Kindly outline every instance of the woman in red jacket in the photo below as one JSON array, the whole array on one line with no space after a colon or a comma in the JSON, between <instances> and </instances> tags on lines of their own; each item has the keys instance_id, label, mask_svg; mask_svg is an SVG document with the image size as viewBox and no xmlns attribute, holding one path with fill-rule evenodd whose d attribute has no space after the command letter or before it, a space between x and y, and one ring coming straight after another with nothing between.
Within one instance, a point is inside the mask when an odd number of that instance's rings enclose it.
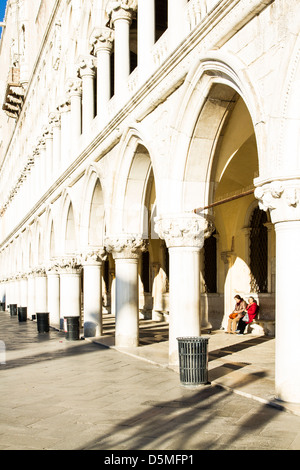
<instances>
[{"instance_id":1,"label":"woman in red jacket","mask_svg":"<svg viewBox=\"0 0 300 470\"><path fill-rule=\"evenodd\" d=\"M244 311L245 315L247 312L248 314L249 319L245 322L244 317L240 319L238 324L237 331L238 335L243 335L245 329L247 325L248 324L252 323L256 315L258 310L258 306L255 299L253 297L249 297L248 302L249 302L246 308Z\"/></svg>"}]
</instances>

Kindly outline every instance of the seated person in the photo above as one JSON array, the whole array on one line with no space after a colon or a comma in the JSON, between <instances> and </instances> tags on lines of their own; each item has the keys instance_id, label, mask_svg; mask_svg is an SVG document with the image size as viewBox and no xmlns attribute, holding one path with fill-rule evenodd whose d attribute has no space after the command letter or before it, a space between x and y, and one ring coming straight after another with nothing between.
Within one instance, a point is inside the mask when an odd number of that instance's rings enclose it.
<instances>
[{"instance_id":1,"label":"seated person","mask_svg":"<svg viewBox=\"0 0 300 470\"><path fill-rule=\"evenodd\" d=\"M228 324L226 333L233 333L236 331L238 322L242 317L244 313L242 313L246 310L247 304L241 296L237 295L234 298L236 302L235 307L233 311L229 316Z\"/></svg>"},{"instance_id":2,"label":"seated person","mask_svg":"<svg viewBox=\"0 0 300 470\"><path fill-rule=\"evenodd\" d=\"M247 325L248 324L252 323L258 311L258 306L256 301L253 297L249 297L249 300L248 298L249 303L246 308L246 309L243 313L242 318L240 318L238 323L237 330L239 335L242 335ZM246 320L243 316L247 313L248 315L248 319Z\"/></svg>"}]
</instances>

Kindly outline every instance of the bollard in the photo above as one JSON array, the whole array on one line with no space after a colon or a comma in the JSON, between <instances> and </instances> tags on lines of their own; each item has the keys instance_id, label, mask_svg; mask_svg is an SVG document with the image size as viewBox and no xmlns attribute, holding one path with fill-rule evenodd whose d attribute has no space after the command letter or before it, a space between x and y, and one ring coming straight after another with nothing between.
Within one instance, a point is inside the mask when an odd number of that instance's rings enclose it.
<instances>
[{"instance_id":1,"label":"bollard","mask_svg":"<svg viewBox=\"0 0 300 470\"><path fill-rule=\"evenodd\" d=\"M65 334L66 332L65 338L68 340L79 340L79 316L65 316L64 318Z\"/></svg>"},{"instance_id":2,"label":"bollard","mask_svg":"<svg viewBox=\"0 0 300 470\"><path fill-rule=\"evenodd\" d=\"M17 315L17 304L10 304L10 315L13 316Z\"/></svg>"},{"instance_id":3,"label":"bollard","mask_svg":"<svg viewBox=\"0 0 300 470\"><path fill-rule=\"evenodd\" d=\"M37 328L39 333L48 333L49 331L49 313L36 313L37 319Z\"/></svg>"},{"instance_id":4,"label":"bollard","mask_svg":"<svg viewBox=\"0 0 300 470\"><path fill-rule=\"evenodd\" d=\"M22 322L27 321L27 307L18 307L18 318L19 322Z\"/></svg>"}]
</instances>

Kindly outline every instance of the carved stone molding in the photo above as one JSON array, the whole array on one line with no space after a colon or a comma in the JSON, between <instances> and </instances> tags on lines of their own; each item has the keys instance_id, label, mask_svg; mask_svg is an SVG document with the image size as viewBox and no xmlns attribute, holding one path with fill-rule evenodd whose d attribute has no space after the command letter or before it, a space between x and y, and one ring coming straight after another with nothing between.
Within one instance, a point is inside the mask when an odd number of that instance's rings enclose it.
<instances>
[{"instance_id":1,"label":"carved stone molding","mask_svg":"<svg viewBox=\"0 0 300 470\"><path fill-rule=\"evenodd\" d=\"M105 245L107 252L111 252L115 260L120 258L127 259L138 259L141 253L147 249L147 240L143 239L141 235L135 234L124 234L124 235L112 237L107 237L105 240Z\"/></svg>"},{"instance_id":2,"label":"carved stone molding","mask_svg":"<svg viewBox=\"0 0 300 470\"><path fill-rule=\"evenodd\" d=\"M175 247L193 247L201 249L204 243L204 239L210 236L214 228L211 219L193 214L187 213L181 214L173 214L155 218L155 231L159 236L161 238L165 240L168 248Z\"/></svg>"},{"instance_id":3,"label":"carved stone molding","mask_svg":"<svg viewBox=\"0 0 300 470\"><path fill-rule=\"evenodd\" d=\"M294 180L277 181L273 181L262 186L256 188L254 195L259 201L259 207L264 211L270 210L271 219L273 223L288 221L300 220L300 180Z\"/></svg>"}]
</instances>

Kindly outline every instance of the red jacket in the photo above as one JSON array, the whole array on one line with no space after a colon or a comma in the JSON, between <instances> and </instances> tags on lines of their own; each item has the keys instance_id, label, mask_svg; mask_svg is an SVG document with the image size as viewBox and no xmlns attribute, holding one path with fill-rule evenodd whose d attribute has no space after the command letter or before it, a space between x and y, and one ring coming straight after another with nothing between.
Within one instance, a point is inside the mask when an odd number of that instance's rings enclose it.
<instances>
[{"instance_id":1,"label":"red jacket","mask_svg":"<svg viewBox=\"0 0 300 470\"><path fill-rule=\"evenodd\" d=\"M252 302L254 303L250 304L246 307L249 318L249 321L245 323L251 323L255 317L257 312L258 306L256 302Z\"/></svg>"}]
</instances>

